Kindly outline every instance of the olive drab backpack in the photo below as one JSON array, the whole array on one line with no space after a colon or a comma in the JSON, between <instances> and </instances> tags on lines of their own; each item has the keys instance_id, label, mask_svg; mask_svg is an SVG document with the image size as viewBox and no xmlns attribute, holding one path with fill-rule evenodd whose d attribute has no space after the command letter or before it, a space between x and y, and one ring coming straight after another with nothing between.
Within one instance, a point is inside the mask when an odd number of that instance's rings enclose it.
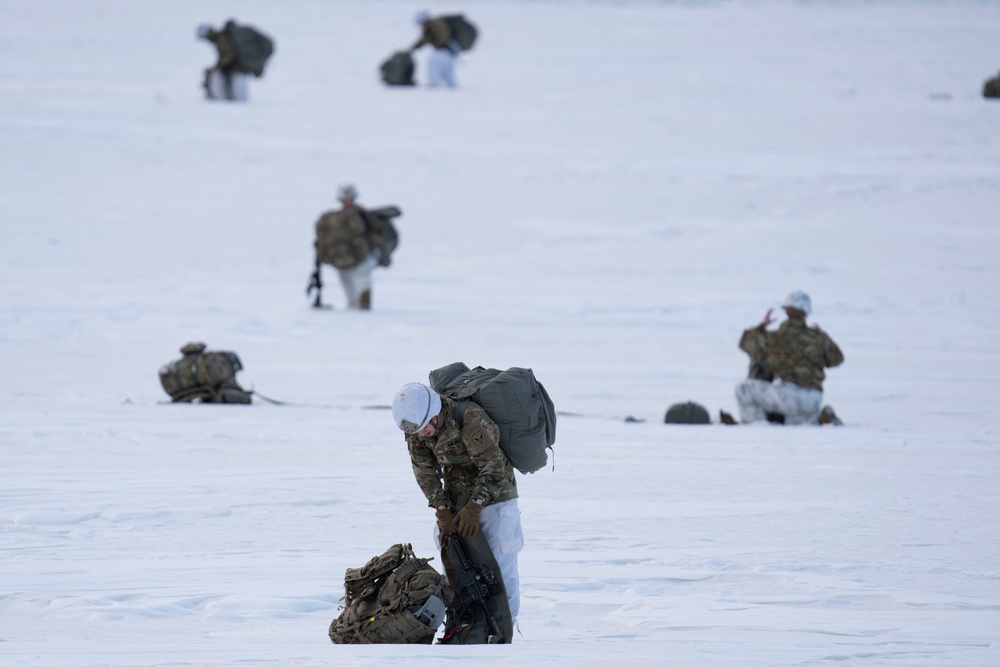
<instances>
[{"instance_id":1,"label":"olive drab backpack","mask_svg":"<svg viewBox=\"0 0 1000 667\"><path fill-rule=\"evenodd\" d=\"M319 263L329 264L339 269L351 269L369 257L377 245L373 241L373 234L360 208L352 207L345 209L324 213L316 223L316 256Z\"/></svg>"},{"instance_id":2,"label":"olive drab backpack","mask_svg":"<svg viewBox=\"0 0 1000 667\"><path fill-rule=\"evenodd\" d=\"M554 404L541 383L537 382L531 369L513 367L503 371L478 367L470 370L462 361L432 371L429 375L430 385L435 391L456 400L455 417L461 427L465 408L470 400L478 404L497 425L500 431L500 446L514 468L525 474L533 473L545 466L547 462L546 448L551 448L555 441L556 415Z\"/></svg>"},{"instance_id":3,"label":"olive drab backpack","mask_svg":"<svg viewBox=\"0 0 1000 667\"><path fill-rule=\"evenodd\" d=\"M393 205L369 210L370 218L379 228L377 250L379 266L388 267L391 263L391 255L398 246L399 236L392 219L401 215L401 210Z\"/></svg>"},{"instance_id":4,"label":"olive drab backpack","mask_svg":"<svg viewBox=\"0 0 1000 667\"><path fill-rule=\"evenodd\" d=\"M670 424L710 424L711 420L707 409L701 404L692 401L688 401L683 403L677 403L670 406L666 412L664 422Z\"/></svg>"},{"instance_id":5,"label":"olive drab backpack","mask_svg":"<svg viewBox=\"0 0 1000 667\"><path fill-rule=\"evenodd\" d=\"M360 568L347 568L345 576L345 591L343 611L331 623L328 634L332 642L338 644L371 644L388 643L397 644L432 643L438 628L445 619L445 612L454 597L446 576L439 573L429 564L430 559L416 558L410 544L396 544Z\"/></svg>"},{"instance_id":6,"label":"olive drab backpack","mask_svg":"<svg viewBox=\"0 0 1000 667\"><path fill-rule=\"evenodd\" d=\"M470 22L461 14L441 16L441 18L447 22L452 33L452 37L459 46L462 51L467 51L472 49L478 36L478 31L475 25Z\"/></svg>"},{"instance_id":7,"label":"olive drab backpack","mask_svg":"<svg viewBox=\"0 0 1000 667\"><path fill-rule=\"evenodd\" d=\"M267 62L274 51L274 45L272 39L255 28L248 25L239 25L229 19L221 30L229 36L235 51L237 60L241 69L251 73L256 77L261 77Z\"/></svg>"},{"instance_id":8,"label":"olive drab backpack","mask_svg":"<svg viewBox=\"0 0 1000 667\"><path fill-rule=\"evenodd\" d=\"M174 402L234 403L243 404L251 404L251 393L241 388L235 378L237 372L242 369L242 364L235 352L223 351L207 351L204 343L192 342L181 348L182 358L163 365L159 371L160 383Z\"/></svg>"}]
</instances>

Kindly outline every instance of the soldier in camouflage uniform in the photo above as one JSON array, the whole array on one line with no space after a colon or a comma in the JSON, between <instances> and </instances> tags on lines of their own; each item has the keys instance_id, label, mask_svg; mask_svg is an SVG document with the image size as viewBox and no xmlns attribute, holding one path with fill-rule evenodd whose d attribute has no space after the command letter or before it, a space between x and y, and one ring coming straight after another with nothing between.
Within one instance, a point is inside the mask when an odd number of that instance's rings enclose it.
<instances>
[{"instance_id":1,"label":"soldier in camouflage uniform","mask_svg":"<svg viewBox=\"0 0 1000 667\"><path fill-rule=\"evenodd\" d=\"M518 552L523 548L523 536L517 502L518 495L513 467L500 448L499 429L480 406L470 401L465 410L461 430L455 418L455 402L420 383L408 383L394 397L392 411L397 426L404 432L415 478L430 507L435 508L439 535L457 532L463 536L473 536L481 529L500 567L506 590L512 619L516 621L519 608Z\"/></svg>"},{"instance_id":2,"label":"soldier in camouflage uniform","mask_svg":"<svg viewBox=\"0 0 1000 667\"><path fill-rule=\"evenodd\" d=\"M223 30L217 30L209 24L200 24L196 30L197 37L210 42L215 46L218 53L218 58L216 64L204 71L203 86L209 98L213 99L211 80L212 72L217 72L223 77L223 95L226 100L236 100L238 96L234 90L234 76L243 76L251 72L242 67L237 56L236 48L230 36Z\"/></svg>"},{"instance_id":3,"label":"soldier in camouflage uniform","mask_svg":"<svg viewBox=\"0 0 1000 667\"><path fill-rule=\"evenodd\" d=\"M805 292L797 291L790 294L783 305L788 317L775 332L770 332L765 328L773 321L769 310L760 324L744 331L738 347L750 355L751 362L768 364L773 374L773 381L750 378L737 385L736 394L742 422L747 423L763 420L788 424L810 424L840 422L829 405L821 409L824 368L839 366L844 360L842 352L833 340L816 325L807 327L806 318L811 311L811 300Z\"/></svg>"},{"instance_id":4,"label":"soldier in camouflage uniform","mask_svg":"<svg viewBox=\"0 0 1000 667\"><path fill-rule=\"evenodd\" d=\"M414 18L415 22L421 29L421 36L410 49L410 54L425 45L431 45L434 49L427 62L428 76L428 86L433 87L444 85L451 88L456 87L454 68L455 57L461 49L453 38L452 31L448 21L442 18L432 18L427 11L419 11Z\"/></svg>"},{"instance_id":5,"label":"soldier in camouflage uniform","mask_svg":"<svg viewBox=\"0 0 1000 667\"><path fill-rule=\"evenodd\" d=\"M325 213L316 223L316 272L320 270L321 263L330 263L336 268L350 309L371 310L372 304L373 270L379 263L379 247L382 242L382 228L369 212L357 204L358 190L350 183L340 187L338 195L343 209ZM326 224L339 228L336 239L329 242L324 231Z\"/></svg>"}]
</instances>

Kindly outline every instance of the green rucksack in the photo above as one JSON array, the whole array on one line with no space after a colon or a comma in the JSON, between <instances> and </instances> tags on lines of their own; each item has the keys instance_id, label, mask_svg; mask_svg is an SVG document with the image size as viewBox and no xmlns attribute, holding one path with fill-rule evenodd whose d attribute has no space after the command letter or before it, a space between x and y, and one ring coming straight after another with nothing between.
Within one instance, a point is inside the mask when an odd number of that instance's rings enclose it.
<instances>
[{"instance_id":1,"label":"green rucksack","mask_svg":"<svg viewBox=\"0 0 1000 667\"><path fill-rule=\"evenodd\" d=\"M690 401L683 403L679 403L671 405L666 412L664 422L671 424L710 424L711 422L707 409L703 406L697 403Z\"/></svg>"},{"instance_id":2,"label":"green rucksack","mask_svg":"<svg viewBox=\"0 0 1000 667\"><path fill-rule=\"evenodd\" d=\"M503 371L478 367L470 370L463 362L456 362L430 372L429 377L431 389L456 400L455 417L461 429L465 408L470 400L478 404L497 425L500 431L500 446L514 468L525 474L533 473L545 466L547 462L546 448L551 449L555 441L556 419L554 404L541 383L537 382L531 369L513 367Z\"/></svg>"},{"instance_id":3,"label":"green rucksack","mask_svg":"<svg viewBox=\"0 0 1000 667\"><path fill-rule=\"evenodd\" d=\"M452 38L464 52L472 49L476 40L478 35L478 31L475 25L470 22L462 14L450 15L440 17L447 22L451 31Z\"/></svg>"},{"instance_id":4,"label":"green rucksack","mask_svg":"<svg viewBox=\"0 0 1000 667\"><path fill-rule=\"evenodd\" d=\"M245 25L237 25L232 19L224 24L223 31L229 36L235 50L240 69L253 73L257 77L262 76L266 63L275 50L272 39L251 26Z\"/></svg>"},{"instance_id":5,"label":"green rucksack","mask_svg":"<svg viewBox=\"0 0 1000 667\"><path fill-rule=\"evenodd\" d=\"M391 263L391 255L398 246L399 236L392 219L401 215L401 210L394 206L388 206L366 211L371 215L370 219L378 225L380 233L380 242L376 248L379 258L379 266L388 267Z\"/></svg>"},{"instance_id":6,"label":"green rucksack","mask_svg":"<svg viewBox=\"0 0 1000 667\"><path fill-rule=\"evenodd\" d=\"M244 367L235 352L225 351L206 351L206 344L192 342L181 348L182 358L168 363L160 368L159 375L162 387L171 396L172 402L230 403L247 404L251 403L251 394L239 386L235 378L237 372Z\"/></svg>"},{"instance_id":7,"label":"green rucksack","mask_svg":"<svg viewBox=\"0 0 1000 667\"><path fill-rule=\"evenodd\" d=\"M418 643L431 644L438 628L444 620L446 608L453 602L453 593L445 577L428 564L430 559L416 559L410 544L396 544L381 555L372 558L362 568L347 568L345 576L345 591L343 612L330 624L328 634L332 642L337 644Z\"/></svg>"}]
</instances>

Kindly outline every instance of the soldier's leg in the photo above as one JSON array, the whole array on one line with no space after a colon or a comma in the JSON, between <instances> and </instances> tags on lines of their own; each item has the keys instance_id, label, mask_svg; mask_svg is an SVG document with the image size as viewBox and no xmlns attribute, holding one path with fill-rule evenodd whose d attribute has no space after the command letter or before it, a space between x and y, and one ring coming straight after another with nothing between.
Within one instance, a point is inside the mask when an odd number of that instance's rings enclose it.
<instances>
[{"instance_id":1,"label":"soldier's leg","mask_svg":"<svg viewBox=\"0 0 1000 667\"><path fill-rule=\"evenodd\" d=\"M520 513L516 498L507 501L484 507L480 516L480 527L493 553L501 572L507 594L512 621L516 623L520 602L518 564L518 554L523 547L524 541L520 518Z\"/></svg>"},{"instance_id":2,"label":"soldier's leg","mask_svg":"<svg viewBox=\"0 0 1000 667\"><path fill-rule=\"evenodd\" d=\"M346 296L348 308L358 308L360 294L357 290L355 283L355 268L350 269L338 269L338 275Z\"/></svg>"},{"instance_id":3,"label":"soldier's leg","mask_svg":"<svg viewBox=\"0 0 1000 667\"><path fill-rule=\"evenodd\" d=\"M735 392L741 421L746 424L765 420L765 410L761 404L762 397L770 383L760 380L748 379L737 385Z\"/></svg>"},{"instance_id":4,"label":"soldier's leg","mask_svg":"<svg viewBox=\"0 0 1000 667\"><path fill-rule=\"evenodd\" d=\"M791 383L778 380L773 385L773 393L778 411L785 415L785 423L789 425L796 425L808 423L817 425L822 405L822 392L804 387Z\"/></svg>"}]
</instances>

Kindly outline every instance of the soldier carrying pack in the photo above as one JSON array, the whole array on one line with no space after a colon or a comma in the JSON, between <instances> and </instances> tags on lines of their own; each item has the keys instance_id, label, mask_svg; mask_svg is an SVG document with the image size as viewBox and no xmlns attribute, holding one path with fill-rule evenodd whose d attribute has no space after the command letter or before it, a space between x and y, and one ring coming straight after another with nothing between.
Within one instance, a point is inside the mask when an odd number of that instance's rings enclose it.
<instances>
[{"instance_id":1,"label":"soldier carrying pack","mask_svg":"<svg viewBox=\"0 0 1000 667\"><path fill-rule=\"evenodd\" d=\"M524 474L534 473L547 464L546 448L551 449L555 441L556 419L554 404L541 383L537 382L531 369L513 367L504 371L479 367L470 370L463 362L458 362L433 370L429 375L431 389L456 400L455 417L461 429L465 408L470 400L478 404L497 425L500 432L500 447L515 468Z\"/></svg>"},{"instance_id":2,"label":"soldier carrying pack","mask_svg":"<svg viewBox=\"0 0 1000 667\"><path fill-rule=\"evenodd\" d=\"M237 372L243 368L237 354L229 351L207 351L204 343L192 342L181 348L182 358L168 363L160 368L159 373L161 384L173 402L227 403L246 404L251 403L251 393L241 388L235 378Z\"/></svg>"}]
</instances>

